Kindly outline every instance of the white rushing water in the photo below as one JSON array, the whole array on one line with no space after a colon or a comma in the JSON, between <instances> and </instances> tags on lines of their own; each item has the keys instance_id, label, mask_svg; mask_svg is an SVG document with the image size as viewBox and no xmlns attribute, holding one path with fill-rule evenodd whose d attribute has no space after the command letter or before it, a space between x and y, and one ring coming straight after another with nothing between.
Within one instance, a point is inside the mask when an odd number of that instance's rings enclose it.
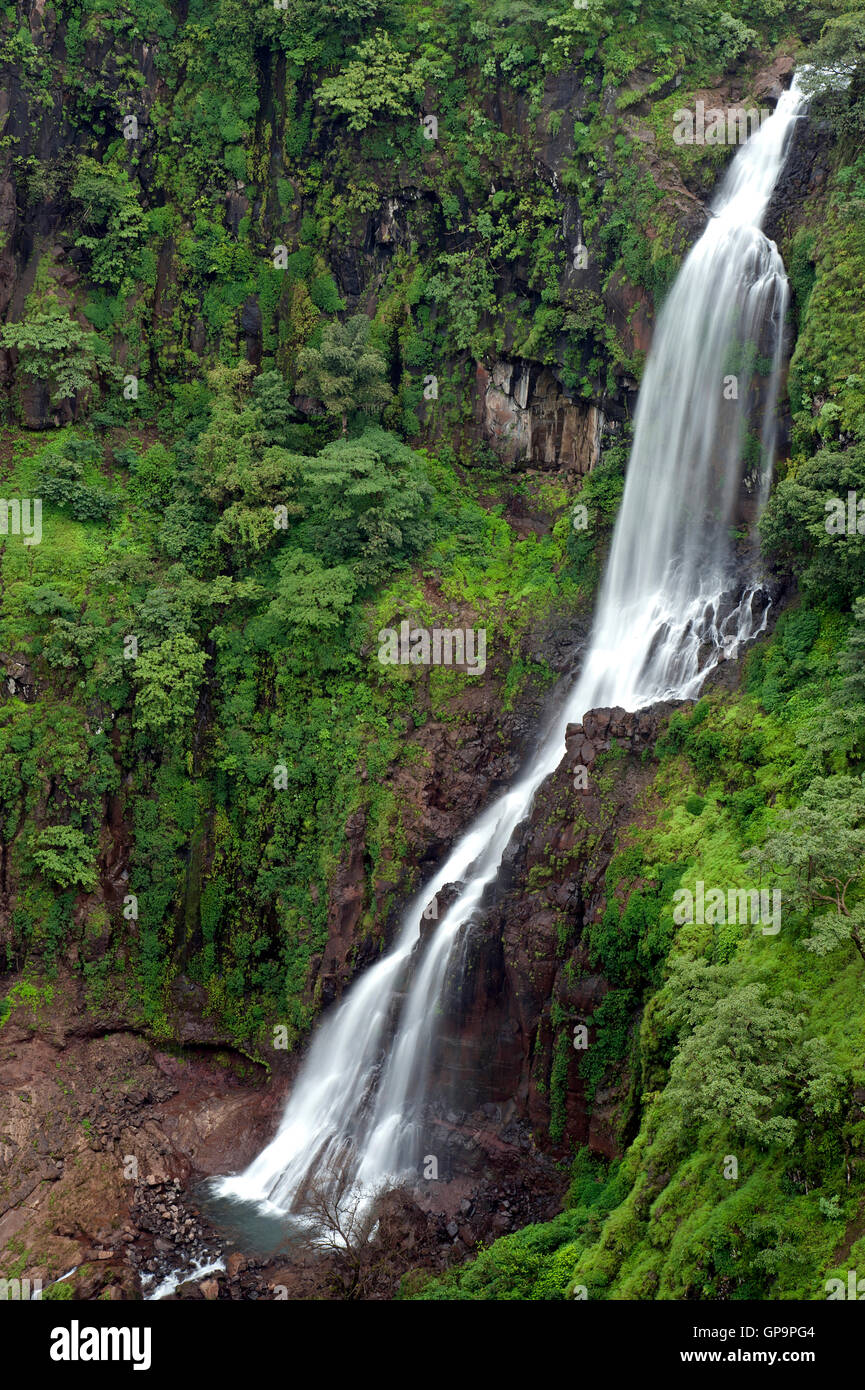
<instances>
[{"instance_id":1,"label":"white rushing water","mask_svg":"<svg viewBox=\"0 0 865 1390\"><path fill-rule=\"evenodd\" d=\"M759 230L803 99L795 84L757 133L738 151L718 191L706 229L687 257L659 317L639 396L627 479L584 667L523 778L482 813L423 891L409 904L395 948L360 977L319 1026L274 1138L242 1174L218 1180L217 1194L288 1212L299 1202L312 1176L345 1167L354 1182L370 1189L418 1171L421 1112L448 964L457 938L495 877L513 832L529 812L536 790L562 761L566 726L594 708L618 705L633 710L665 698L695 696L709 669L754 634L753 582L737 571L731 536L744 477L749 480L757 509L769 487L787 297L786 278L776 247ZM421 957L408 968L419 939L422 911L446 884L462 883L460 895L429 934ZM737 377L737 400L731 396L730 376Z\"/></svg>"},{"instance_id":2,"label":"white rushing water","mask_svg":"<svg viewBox=\"0 0 865 1390\"><path fill-rule=\"evenodd\" d=\"M157 1283L154 1275L150 1281L143 1280L145 1301L160 1301L175 1293L183 1282L199 1282L211 1274L225 1272L225 1265L223 1257L214 1259L205 1259L193 1261L189 1266L181 1265L163 1276Z\"/></svg>"}]
</instances>

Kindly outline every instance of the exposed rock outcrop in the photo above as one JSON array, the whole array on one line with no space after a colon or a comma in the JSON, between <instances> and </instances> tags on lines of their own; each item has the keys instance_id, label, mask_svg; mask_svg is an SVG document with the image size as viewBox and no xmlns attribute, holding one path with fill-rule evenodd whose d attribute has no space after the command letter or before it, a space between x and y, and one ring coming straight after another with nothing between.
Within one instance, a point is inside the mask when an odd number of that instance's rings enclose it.
<instances>
[{"instance_id":1,"label":"exposed rock outcrop","mask_svg":"<svg viewBox=\"0 0 865 1390\"><path fill-rule=\"evenodd\" d=\"M586 925L601 918L606 907L605 872L623 837L648 811L647 795L656 769L650 752L674 705L663 704L632 714L620 709L592 711L567 731L567 753L556 772L540 789L530 815L509 846L499 878L468 929L450 980L447 1009L434 1070L437 1099L429 1115L430 1151L443 1154L448 1174L474 1170L480 1160L470 1139L480 1117L492 1110L503 1124L516 1124L548 1144L554 1105L568 1149L577 1143L609 1156L620 1153L631 1132L630 1079L624 1072L607 1076L589 1105L580 1065L583 1054L567 1043L567 1070L552 1084L553 1063L562 1026L553 1020L567 1017L569 1034L577 1023L590 1020L610 985L591 965L583 938ZM575 788L574 766L588 770L585 790ZM603 763L615 745L615 758L605 773ZM589 1047L594 1033L589 1021Z\"/></svg>"},{"instance_id":2,"label":"exposed rock outcrop","mask_svg":"<svg viewBox=\"0 0 865 1390\"><path fill-rule=\"evenodd\" d=\"M80 985L62 972L42 1002L16 1005L0 1032L0 1255L12 1243L27 1252L27 1275L47 1283L73 1268L76 1297L134 1296L154 1259L154 1273L205 1253L213 1237L182 1193L194 1179L234 1169L253 1158L275 1122L285 1084L263 1085L265 1070L225 1048L221 1053L188 1051L180 1058L146 1041L126 1018L106 1008L88 1012Z\"/></svg>"},{"instance_id":3,"label":"exposed rock outcrop","mask_svg":"<svg viewBox=\"0 0 865 1390\"><path fill-rule=\"evenodd\" d=\"M597 463L607 420L602 409L590 402L576 400L565 393L552 370L526 362L498 360L490 373L478 363L474 389L475 417L483 438L505 464L526 464L543 469L560 469L581 474L589 472Z\"/></svg>"}]
</instances>

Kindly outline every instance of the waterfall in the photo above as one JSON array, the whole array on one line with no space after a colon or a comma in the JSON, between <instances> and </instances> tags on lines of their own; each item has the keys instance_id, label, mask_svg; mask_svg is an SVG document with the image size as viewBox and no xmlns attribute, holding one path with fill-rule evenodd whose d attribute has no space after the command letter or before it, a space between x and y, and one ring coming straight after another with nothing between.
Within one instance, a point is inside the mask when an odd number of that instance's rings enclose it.
<instances>
[{"instance_id":1,"label":"waterfall","mask_svg":"<svg viewBox=\"0 0 865 1390\"><path fill-rule=\"evenodd\" d=\"M716 662L733 656L758 627L757 587L731 536L744 486L756 515L770 483L787 295L786 277L778 251L760 230L803 99L794 80L772 115L738 151L715 197L706 229L683 263L658 320L640 391L626 483L597 609L591 644L580 675L523 778L483 812L407 910L394 948L357 980L319 1025L274 1138L242 1174L217 1180L217 1195L256 1202L268 1210L290 1211L315 1173L343 1169L363 1190L419 1173L420 1118L448 965L455 943L497 874L506 847L541 784L562 762L566 727L593 708L617 705L633 710L662 699L692 697ZM413 960L424 909L448 883L462 887Z\"/></svg>"}]
</instances>

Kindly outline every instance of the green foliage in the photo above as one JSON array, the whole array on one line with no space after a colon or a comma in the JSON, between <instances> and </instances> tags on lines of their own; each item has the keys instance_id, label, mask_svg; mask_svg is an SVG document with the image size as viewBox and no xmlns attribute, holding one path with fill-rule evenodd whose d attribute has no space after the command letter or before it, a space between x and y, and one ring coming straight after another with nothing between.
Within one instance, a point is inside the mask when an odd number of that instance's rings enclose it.
<instances>
[{"instance_id":1,"label":"green foliage","mask_svg":"<svg viewBox=\"0 0 865 1390\"><path fill-rule=\"evenodd\" d=\"M819 39L808 52L803 67L802 85L803 90L814 96L816 113L828 117L841 138L861 139L865 129L865 18L861 10L855 8L852 12L829 18Z\"/></svg>"},{"instance_id":2,"label":"green foliage","mask_svg":"<svg viewBox=\"0 0 865 1390\"><path fill-rule=\"evenodd\" d=\"M594 1037L581 1062L580 1071L585 1083L585 1094L587 1103L592 1105L597 1088L612 1063L622 1063L627 1057L630 1049L636 1008L636 997L630 989L612 989L588 1019L588 1024L595 1029Z\"/></svg>"},{"instance_id":3,"label":"green foliage","mask_svg":"<svg viewBox=\"0 0 865 1390\"><path fill-rule=\"evenodd\" d=\"M623 493L627 449L623 444L606 450L598 464L584 481L576 503L585 506L588 516L588 525L580 530L573 523L568 533L567 552L583 587L591 593L599 582L620 501Z\"/></svg>"},{"instance_id":4,"label":"green foliage","mask_svg":"<svg viewBox=\"0 0 865 1390\"><path fill-rule=\"evenodd\" d=\"M685 1126L724 1119L740 1139L763 1146L792 1144L797 1133L796 1121L788 1112L796 1097L813 1105L818 1116L838 1111L839 1097L819 1048L804 1039L803 1018L791 1012L792 999L772 998L763 983L737 983L733 969L707 968L699 962L681 964L669 987L668 1017L687 1032L671 1067L663 1104L678 1108Z\"/></svg>"},{"instance_id":5,"label":"green foliage","mask_svg":"<svg viewBox=\"0 0 865 1390\"><path fill-rule=\"evenodd\" d=\"M551 1139L555 1142L560 1141L565 1130L566 1120L568 1078L571 1049L571 1040L566 1030L557 1035L554 1049L550 1080L550 1123L549 1130Z\"/></svg>"},{"instance_id":6,"label":"green foliage","mask_svg":"<svg viewBox=\"0 0 865 1390\"><path fill-rule=\"evenodd\" d=\"M378 429L367 429L357 440L335 440L305 465L299 494L305 517L298 533L310 550L327 562L350 563L361 586L379 582L390 570L408 561L432 536L428 513L433 495L420 458L390 434Z\"/></svg>"},{"instance_id":7,"label":"green foliage","mask_svg":"<svg viewBox=\"0 0 865 1390\"><path fill-rule=\"evenodd\" d=\"M857 530L847 534L848 491L865 499L865 445L858 444L842 452L823 449L797 466L775 489L764 512L760 528L764 551L777 568L798 574L800 586L805 594L841 608L849 607L857 594L865 590L865 536ZM828 529L838 511L838 503L843 513L843 530Z\"/></svg>"},{"instance_id":8,"label":"green foliage","mask_svg":"<svg viewBox=\"0 0 865 1390\"><path fill-rule=\"evenodd\" d=\"M125 288L130 289L135 282L136 259L143 241L145 221L136 190L125 170L102 166L89 157L81 157L70 193L81 205L79 217L85 232L76 239L76 246L90 254L90 279L113 293Z\"/></svg>"},{"instance_id":9,"label":"green foliage","mask_svg":"<svg viewBox=\"0 0 865 1390\"><path fill-rule=\"evenodd\" d=\"M285 518L299 511L295 498L301 460L269 440L283 437L290 428L282 382L269 380L257 396L251 394L251 370L245 366L237 369L217 368L209 376L215 392L209 424L201 436L196 449L196 469L203 495L219 512L213 531L214 539L241 550L258 552L274 544L279 534L276 508L285 508Z\"/></svg>"},{"instance_id":10,"label":"green foliage","mask_svg":"<svg viewBox=\"0 0 865 1390\"><path fill-rule=\"evenodd\" d=\"M97 885L97 876L93 861L93 852L83 831L71 825L48 826L30 841L33 859L41 873L64 889L78 885L86 891L92 891Z\"/></svg>"},{"instance_id":11,"label":"green foliage","mask_svg":"<svg viewBox=\"0 0 865 1390\"><path fill-rule=\"evenodd\" d=\"M682 753L687 757L703 782L709 782L716 776L724 763L730 759L731 751L722 732L706 724L710 706L704 698L698 702L690 713L676 711L671 718L666 733L657 741L656 750L660 756ZM698 810L692 810L692 804L700 798L694 798L688 806L692 814L698 814Z\"/></svg>"},{"instance_id":12,"label":"green foliage","mask_svg":"<svg viewBox=\"0 0 865 1390\"><path fill-rule=\"evenodd\" d=\"M196 708L206 663L206 655L191 637L181 633L168 638L152 649L142 651L135 661L133 674L136 690L134 726L162 743L183 733Z\"/></svg>"},{"instance_id":13,"label":"green foliage","mask_svg":"<svg viewBox=\"0 0 865 1390\"><path fill-rule=\"evenodd\" d=\"M276 563L279 576L276 596L271 603L269 613L280 624L313 632L340 627L351 606L357 586L350 568L344 565L325 567L313 556L303 551L288 550Z\"/></svg>"},{"instance_id":14,"label":"green foliage","mask_svg":"<svg viewBox=\"0 0 865 1390\"><path fill-rule=\"evenodd\" d=\"M77 521L110 522L117 512L117 500L100 485L82 481L86 470L93 474L95 461L99 456L99 449L74 441L65 445L65 450L46 454L39 477L39 491L45 503L69 512Z\"/></svg>"},{"instance_id":15,"label":"green foliage","mask_svg":"<svg viewBox=\"0 0 865 1390\"><path fill-rule=\"evenodd\" d=\"M257 376L252 383L252 401L258 412L263 441L266 445L290 448L296 437L296 423L298 415L291 402L291 395L282 376L277 371L267 371Z\"/></svg>"},{"instance_id":16,"label":"green foliage","mask_svg":"<svg viewBox=\"0 0 865 1390\"><path fill-rule=\"evenodd\" d=\"M330 274L326 273L318 276L314 279L310 287L310 297L313 304L325 314L332 315L344 309L344 304L340 297L335 281Z\"/></svg>"},{"instance_id":17,"label":"green foliage","mask_svg":"<svg viewBox=\"0 0 865 1390\"><path fill-rule=\"evenodd\" d=\"M322 401L328 411L341 417L343 435L347 434L348 417L356 411L376 412L390 399L391 389L386 380L386 363L380 352L369 343L371 323L365 315L358 313L344 324L334 321L324 328L320 348L307 347L300 352L298 361L302 376L297 388Z\"/></svg>"},{"instance_id":18,"label":"green foliage","mask_svg":"<svg viewBox=\"0 0 865 1390\"><path fill-rule=\"evenodd\" d=\"M850 940L865 961L865 838L865 782L860 778L839 776L814 779L795 809L779 812L771 835L749 854L761 868L783 882L785 903L795 911L817 910L820 914L812 921L813 935L804 942L806 948L822 956Z\"/></svg>"},{"instance_id":19,"label":"green foliage","mask_svg":"<svg viewBox=\"0 0 865 1390\"><path fill-rule=\"evenodd\" d=\"M840 693L845 704L865 706L865 598L857 598L853 604L852 624L849 632L845 651L841 655L839 664L843 677Z\"/></svg>"},{"instance_id":20,"label":"green foliage","mask_svg":"<svg viewBox=\"0 0 865 1390\"><path fill-rule=\"evenodd\" d=\"M43 1290L42 1296L43 1300L54 1301L70 1301L74 1299L75 1295L75 1286L68 1281L58 1280Z\"/></svg>"},{"instance_id":21,"label":"green foliage","mask_svg":"<svg viewBox=\"0 0 865 1390\"><path fill-rule=\"evenodd\" d=\"M804 319L811 293L817 278L815 260L816 238L814 233L801 228L794 238L787 256L787 273L792 295L797 322L801 324Z\"/></svg>"},{"instance_id":22,"label":"green foliage","mask_svg":"<svg viewBox=\"0 0 865 1390\"><path fill-rule=\"evenodd\" d=\"M492 268L486 259L472 250L442 254L439 260L441 271L430 276L427 285L428 296L435 303L444 307L453 333L454 344L459 350L478 346L476 337L482 317L493 309L495 302L495 276Z\"/></svg>"},{"instance_id":23,"label":"green foliage","mask_svg":"<svg viewBox=\"0 0 865 1390\"><path fill-rule=\"evenodd\" d=\"M793 447L797 459L822 447L835 448L865 439L865 375L862 371L861 344L865 323L865 311L858 288L865 272L865 224L861 215L865 193L865 157L860 153L837 170L818 235L802 230L794 243L793 265L797 312L800 318L800 329L790 366L789 391L794 424ZM809 286L809 262L813 264L813 283Z\"/></svg>"},{"instance_id":24,"label":"green foliage","mask_svg":"<svg viewBox=\"0 0 865 1390\"><path fill-rule=\"evenodd\" d=\"M672 891L682 872L681 864L664 867L656 880L644 889L630 892L623 910L613 893L609 896L604 914L599 922L591 924L587 932L587 940L590 962L593 968L600 968L611 983L637 990L655 978L657 966L665 960L672 933Z\"/></svg>"},{"instance_id":25,"label":"green foliage","mask_svg":"<svg viewBox=\"0 0 865 1390\"><path fill-rule=\"evenodd\" d=\"M21 371L48 385L52 401L58 402L88 391L96 385L101 373L117 375L117 371L110 359L107 346L93 331L85 329L55 301L50 301L45 308L30 312L25 319L0 326L0 345L16 352Z\"/></svg>"},{"instance_id":26,"label":"green foliage","mask_svg":"<svg viewBox=\"0 0 865 1390\"><path fill-rule=\"evenodd\" d=\"M857 151L862 103L859 12L802 12L776 0L717 6L503 3L431 11L368 0L290 0L286 8L194 0L182 18L161 1L61 0L59 48L0 16L0 47L31 107L7 136L20 205L35 230L47 206L71 222L74 309L52 297L70 281L34 233L34 292L0 339L29 374L83 418L122 360L142 376L142 402L106 401L92 417L93 439L65 430L56 449L24 434L4 456L11 490L44 497L46 545L2 551L2 649L34 670L37 700L7 699L0 714L0 834L19 898L9 916L7 958L73 959L81 928L77 893L95 891L98 834L108 795L123 797L130 824L129 885L147 907L138 924L109 924L129 963L118 986L151 1027L171 1038L172 981L192 982L229 1035L252 1047L276 1018L300 1041L319 1006L315 963L326 947L330 888L346 851L346 816L362 807L367 828L362 877L364 952L380 947L380 886L406 865L400 771L418 748L407 735L433 717L465 729L460 681L377 667L369 637L398 613L487 624L506 707L551 679L533 637L592 598L621 496L628 445L623 439L582 482L589 528L575 531L561 479L542 508L535 469L506 476L494 456L463 448L476 363L521 357L550 365L568 392L596 403L640 373L639 318L661 302L682 253L681 185L702 200L717 180L725 152L673 148L671 111L723 80L741 87L791 37L850 74L850 85L819 96L842 145L828 152L829 181L782 235L798 336L789 378L794 452L765 520L766 550L806 596L750 654L746 691L707 697L670 720L655 781L635 814L643 839L616 857L601 918L587 925L579 949L611 987L592 1016L593 1046L578 1063L587 1098L612 1078L626 1087L633 1145L610 1173L581 1154L565 1213L510 1237L420 1290L424 1298L568 1299L579 1282L596 1298L812 1298L861 1207L861 1121L850 1101L861 1033L859 800L865 739L861 538L826 535L825 500L862 489L865 389L861 364L864 164ZM789 881L780 938L672 923L670 895L684 875L738 884L757 871ZM558 1014L550 1080L551 1131L566 1142L571 1035ZM37 160L16 143L61 101L74 157ZM570 271L575 213L591 255L590 287ZM261 312L261 371L237 363L247 350L249 308ZM550 526L520 535L506 519L528 499ZM353 415L385 408L387 429L348 435ZM564 114L554 94L564 66L580 79ZM122 141L121 117L145 109L141 142ZM416 121L432 97L439 139L425 142ZM421 432L442 441L435 459L406 447ZM327 418L302 417L291 397L321 399ZM425 373L436 373L441 398L419 410ZM742 1179L726 1182L721 1160L734 1144ZM157 73L142 109L144 44ZM288 269L273 268L272 245L286 238ZM141 639L136 662L120 656L128 633ZM367 311L339 326L344 300Z\"/></svg>"},{"instance_id":27,"label":"green foliage","mask_svg":"<svg viewBox=\"0 0 865 1390\"><path fill-rule=\"evenodd\" d=\"M173 452L160 443L155 443L140 456L133 453L130 463L133 480L131 492L142 504L161 511L173 501L177 481L176 460ZM115 450L115 461L119 461Z\"/></svg>"},{"instance_id":28,"label":"green foliage","mask_svg":"<svg viewBox=\"0 0 865 1390\"><path fill-rule=\"evenodd\" d=\"M422 81L417 64L411 65L407 56L393 45L387 31L379 29L358 44L355 56L336 77L325 80L315 93L320 102L346 118L349 130L362 131L379 118L398 118L410 114L414 102L422 90Z\"/></svg>"},{"instance_id":29,"label":"green foliage","mask_svg":"<svg viewBox=\"0 0 865 1390\"><path fill-rule=\"evenodd\" d=\"M781 616L776 629L776 640L770 648L757 651L748 666L749 687L759 698L764 709L773 712L782 708L797 685L810 676L817 659L813 650L821 626L819 613L804 606L798 609L789 610Z\"/></svg>"}]
</instances>

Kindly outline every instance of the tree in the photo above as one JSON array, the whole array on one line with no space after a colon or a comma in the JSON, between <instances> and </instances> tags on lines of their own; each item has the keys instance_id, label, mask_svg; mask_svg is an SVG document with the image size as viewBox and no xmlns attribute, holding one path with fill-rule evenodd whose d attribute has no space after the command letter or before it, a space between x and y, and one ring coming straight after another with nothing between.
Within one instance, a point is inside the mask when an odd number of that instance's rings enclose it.
<instances>
[{"instance_id":1,"label":"tree","mask_svg":"<svg viewBox=\"0 0 865 1390\"><path fill-rule=\"evenodd\" d=\"M395 48L385 30L380 29L358 45L355 57L334 77L325 80L315 94L322 103L348 118L349 130L362 131L380 116L395 118L409 115L423 90L423 78L410 65L408 56Z\"/></svg>"},{"instance_id":2,"label":"tree","mask_svg":"<svg viewBox=\"0 0 865 1390\"><path fill-rule=\"evenodd\" d=\"M805 720L797 735L797 744L808 749L818 765L839 772L846 768L848 757L857 760L865 757L865 597L855 600L852 622L845 649L837 659L841 681L835 680L829 689L827 701L819 704L814 715Z\"/></svg>"},{"instance_id":3,"label":"tree","mask_svg":"<svg viewBox=\"0 0 865 1390\"><path fill-rule=\"evenodd\" d=\"M291 404L291 396L283 377L277 371L268 371L256 377L252 386L252 399L258 413L265 442L269 445L291 448L297 430L292 428L298 420L298 413Z\"/></svg>"},{"instance_id":4,"label":"tree","mask_svg":"<svg viewBox=\"0 0 865 1390\"><path fill-rule=\"evenodd\" d=\"M66 439L60 447L43 456L39 477L39 490L44 502L63 510L68 510L78 521L111 522L118 510L118 498L98 484L89 484L83 481L85 469L102 463L102 449L93 441Z\"/></svg>"},{"instance_id":5,"label":"tree","mask_svg":"<svg viewBox=\"0 0 865 1390\"><path fill-rule=\"evenodd\" d=\"M380 429L369 429L356 440L338 440L326 446L314 459L306 460L300 498L307 516L300 533L304 547L328 563L350 563L354 574L362 585L379 582L386 574L421 548L431 538L429 511L433 495L418 456L394 436Z\"/></svg>"},{"instance_id":6,"label":"tree","mask_svg":"<svg viewBox=\"0 0 865 1390\"><path fill-rule=\"evenodd\" d=\"M444 307L448 315L448 327L453 336L454 345L461 350L472 347L482 317L494 309L496 302L494 269L477 246L470 249L441 254L437 260L438 272L429 278L427 290L430 299Z\"/></svg>"},{"instance_id":7,"label":"tree","mask_svg":"<svg viewBox=\"0 0 865 1390\"><path fill-rule=\"evenodd\" d=\"M63 888L70 888L78 885L86 891L94 891L99 881L93 862L93 852L83 832L77 828L66 824L44 828L31 843L34 860L42 873Z\"/></svg>"},{"instance_id":8,"label":"tree","mask_svg":"<svg viewBox=\"0 0 865 1390\"><path fill-rule=\"evenodd\" d=\"M300 512L295 497L297 479L306 460L275 444L291 427L292 409L280 377L270 372L253 384L251 367L245 364L235 369L219 366L207 377L214 392L210 423L198 442L196 454L196 467L202 494L221 512L212 535L234 547L254 552L267 548L283 533L275 523L274 507L284 508L285 519Z\"/></svg>"},{"instance_id":9,"label":"tree","mask_svg":"<svg viewBox=\"0 0 865 1390\"><path fill-rule=\"evenodd\" d=\"M346 1299L363 1298L365 1276L369 1271L383 1190L363 1189L354 1182L347 1165L332 1161L311 1182L305 1192L304 1213L313 1222L308 1244L315 1252L327 1252L332 1256L340 1278L342 1296Z\"/></svg>"},{"instance_id":10,"label":"tree","mask_svg":"<svg viewBox=\"0 0 865 1390\"><path fill-rule=\"evenodd\" d=\"M831 121L840 135L860 138L865 131L865 17L860 9L828 21L818 41L810 50L800 68L802 89L813 95L819 111Z\"/></svg>"},{"instance_id":11,"label":"tree","mask_svg":"<svg viewBox=\"0 0 865 1390\"><path fill-rule=\"evenodd\" d=\"M865 588L865 517L856 516L856 529L848 533L846 525L842 531L827 530L827 520L833 520L828 505L833 498L841 503L846 514L849 492L855 492L858 499L865 499L865 445L857 444L841 452L824 449L798 465L794 473L780 482L769 500L760 525L763 548L776 567L797 575L803 594L814 595L818 601L846 609ZM861 519L864 532L857 528Z\"/></svg>"},{"instance_id":12,"label":"tree","mask_svg":"<svg viewBox=\"0 0 865 1390\"><path fill-rule=\"evenodd\" d=\"M668 1017L680 1027L688 1028L670 1068L666 1098L680 1113L686 1123L726 1120L743 1139L765 1145L779 1143L789 1147L796 1134L796 1121L785 1112L807 1104L819 1118L838 1112L844 1080L825 1056L825 1044L804 1037L803 1016L791 1012L791 996L771 997L764 983L738 983L733 970L687 959L678 962L666 987Z\"/></svg>"},{"instance_id":13,"label":"tree","mask_svg":"<svg viewBox=\"0 0 865 1390\"><path fill-rule=\"evenodd\" d=\"M280 0L280 9L266 5L255 10L256 22L286 54L290 62L300 67L307 66L312 70L328 67L372 27L373 21L394 21L392 0Z\"/></svg>"},{"instance_id":14,"label":"tree","mask_svg":"<svg viewBox=\"0 0 865 1390\"><path fill-rule=\"evenodd\" d=\"M343 324L336 320L324 327L321 348L306 347L298 354L298 362L302 375L297 388L321 401L329 412L340 416L343 436L347 435L348 414L359 409L377 413L393 394L386 380L387 366L381 353L369 344L370 321L364 314L357 314Z\"/></svg>"},{"instance_id":15,"label":"tree","mask_svg":"<svg viewBox=\"0 0 865 1390\"><path fill-rule=\"evenodd\" d=\"M844 677L842 685L842 697L845 702L865 706L865 597L856 598L853 609L853 621L848 637L847 646L839 659L839 665Z\"/></svg>"},{"instance_id":16,"label":"tree","mask_svg":"<svg viewBox=\"0 0 865 1390\"><path fill-rule=\"evenodd\" d=\"M19 369L50 386L52 401L59 402L73 397L96 384L100 371L113 375L119 375L119 369L111 360L108 347L95 332L84 328L54 300L43 309L29 313L25 319L0 327L0 346L17 351Z\"/></svg>"},{"instance_id":17,"label":"tree","mask_svg":"<svg viewBox=\"0 0 865 1390\"><path fill-rule=\"evenodd\" d=\"M131 476L130 492L137 500L162 514L165 508L173 500L177 490L178 475L175 455L161 443L155 443L141 455L131 454L129 460ZM120 462L117 449L114 453L115 462Z\"/></svg>"},{"instance_id":18,"label":"tree","mask_svg":"<svg viewBox=\"0 0 865 1390\"><path fill-rule=\"evenodd\" d=\"M276 597L270 605L268 613L281 624L307 631L320 631L338 627L351 606L356 589L356 583L349 568L343 565L325 568L315 556L300 550L286 551L278 562L280 573Z\"/></svg>"},{"instance_id":19,"label":"tree","mask_svg":"<svg viewBox=\"0 0 865 1390\"><path fill-rule=\"evenodd\" d=\"M94 159L84 156L79 160L76 178L71 189L71 195L81 203L81 222L86 231L76 239L75 246L86 251L91 255L90 276L92 280L116 293L127 279L133 283L137 255L145 233L145 220L136 189L125 170L101 165Z\"/></svg>"},{"instance_id":20,"label":"tree","mask_svg":"<svg viewBox=\"0 0 865 1390\"><path fill-rule=\"evenodd\" d=\"M142 652L135 661L134 678L137 689L134 718L135 727L166 741L181 734L195 710L206 663L206 654L189 635L179 633L170 637L151 650Z\"/></svg>"},{"instance_id":21,"label":"tree","mask_svg":"<svg viewBox=\"0 0 865 1390\"><path fill-rule=\"evenodd\" d=\"M841 775L813 780L797 807L779 812L777 827L764 844L747 852L745 856L784 881L786 905L805 912L823 909L813 921L813 935L802 944L813 953L823 955L850 940L865 961L865 902L855 900L865 887L865 779Z\"/></svg>"}]
</instances>

